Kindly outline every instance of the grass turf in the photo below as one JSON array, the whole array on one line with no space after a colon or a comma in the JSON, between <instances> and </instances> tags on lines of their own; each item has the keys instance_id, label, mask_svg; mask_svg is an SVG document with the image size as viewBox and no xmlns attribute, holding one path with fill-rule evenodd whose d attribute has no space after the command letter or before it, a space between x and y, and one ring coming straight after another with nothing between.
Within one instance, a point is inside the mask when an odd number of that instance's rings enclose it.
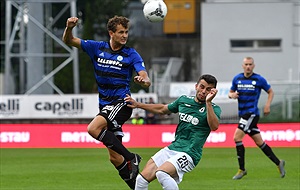
<instances>
[{"instance_id":1,"label":"grass turf","mask_svg":"<svg viewBox=\"0 0 300 190\"><path fill-rule=\"evenodd\" d=\"M120 178L117 172L108 160L107 149L0 149L0 190L7 190L78 190L125 190L129 189L125 183ZM286 167L287 173L285 178L281 179L275 165L257 148L246 148L246 167L249 174L240 180L232 180L232 176L237 172L237 162L234 148L205 148L202 159L195 169L190 173L185 174L183 181L179 186L181 190L208 190L212 189L217 190L300 190L300 148L272 148L277 156L286 160ZM147 149L130 149L140 154L143 158L141 165L142 169L146 162L158 149L156 148ZM150 190L162 189L156 179L149 186Z\"/></svg>"}]
</instances>

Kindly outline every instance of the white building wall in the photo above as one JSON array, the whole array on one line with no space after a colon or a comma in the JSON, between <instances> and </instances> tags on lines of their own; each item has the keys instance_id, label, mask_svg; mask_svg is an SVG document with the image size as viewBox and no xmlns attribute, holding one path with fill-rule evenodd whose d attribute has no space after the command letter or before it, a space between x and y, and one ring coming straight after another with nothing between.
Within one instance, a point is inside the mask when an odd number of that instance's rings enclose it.
<instances>
[{"instance_id":1,"label":"white building wall","mask_svg":"<svg viewBox=\"0 0 300 190\"><path fill-rule=\"evenodd\" d=\"M201 73L210 73L215 75L219 80L224 82L232 80L233 76L242 71L242 61L245 56L250 56L254 58L256 65L255 72L263 75L268 81L286 80L290 79L299 80L300 49L299 45L300 19L299 3L293 2L280 2L274 3L260 2L232 2L230 3L215 2L211 3L202 3L202 38L201 46L202 64ZM243 40L250 39L258 40L271 39L281 39L281 49L276 51L252 51L232 52L230 46L230 40L239 39Z\"/></svg>"}]
</instances>

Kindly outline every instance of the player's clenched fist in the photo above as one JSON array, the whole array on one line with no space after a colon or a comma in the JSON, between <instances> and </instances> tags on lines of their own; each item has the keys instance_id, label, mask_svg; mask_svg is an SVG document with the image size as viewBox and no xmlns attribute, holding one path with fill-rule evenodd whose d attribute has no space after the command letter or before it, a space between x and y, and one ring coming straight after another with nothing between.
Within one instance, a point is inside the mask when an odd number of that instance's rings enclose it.
<instances>
[{"instance_id":1,"label":"player's clenched fist","mask_svg":"<svg viewBox=\"0 0 300 190\"><path fill-rule=\"evenodd\" d=\"M72 28L75 27L78 21L78 18L76 17L71 17L67 19L66 27L68 28Z\"/></svg>"}]
</instances>

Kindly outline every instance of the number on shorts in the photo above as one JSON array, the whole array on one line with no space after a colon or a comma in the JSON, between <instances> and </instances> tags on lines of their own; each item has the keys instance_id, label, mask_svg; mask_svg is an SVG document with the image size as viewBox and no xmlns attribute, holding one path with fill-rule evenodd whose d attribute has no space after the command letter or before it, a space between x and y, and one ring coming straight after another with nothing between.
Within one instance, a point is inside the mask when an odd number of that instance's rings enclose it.
<instances>
[{"instance_id":1,"label":"number on shorts","mask_svg":"<svg viewBox=\"0 0 300 190\"><path fill-rule=\"evenodd\" d=\"M188 160L186 156L184 155L176 161L178 162L178 163L181 168L183 168L187 166L188 164Z\"/></svg>"}]
</instances>

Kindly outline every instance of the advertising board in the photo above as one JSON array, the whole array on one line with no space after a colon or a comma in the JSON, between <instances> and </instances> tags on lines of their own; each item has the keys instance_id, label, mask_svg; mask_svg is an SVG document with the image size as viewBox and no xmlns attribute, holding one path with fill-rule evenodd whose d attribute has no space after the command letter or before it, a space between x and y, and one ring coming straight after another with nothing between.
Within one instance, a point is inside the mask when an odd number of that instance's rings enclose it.
<instances>
[{"instance_id":1,"label":"advertising board","mask_svg":"<svg viewBox=\"0 0 300 190\"><path fill-rule=\"evenodd\" d=\"M92 138L86 131L87 124L0 124L0 147L3 148L104 148L105 146L100 142ZM138 125L125 124L123 128L125 135L123 139L124 145L127 147L139 148L156 147L163 147L169 145L174 139L174 133L177 125ZM279 147L300 147L300 131L299 127L300 123L276 123L272 124L260 124L261 133L263 138L270 146ZM236 128L236 124L221 124L218 130L211 132L204 147L235 147L235 144L233 140L233 135ZM246 147L256 147L255 143L246 135L243 142Z\"/></svg>"}]
</instances>

